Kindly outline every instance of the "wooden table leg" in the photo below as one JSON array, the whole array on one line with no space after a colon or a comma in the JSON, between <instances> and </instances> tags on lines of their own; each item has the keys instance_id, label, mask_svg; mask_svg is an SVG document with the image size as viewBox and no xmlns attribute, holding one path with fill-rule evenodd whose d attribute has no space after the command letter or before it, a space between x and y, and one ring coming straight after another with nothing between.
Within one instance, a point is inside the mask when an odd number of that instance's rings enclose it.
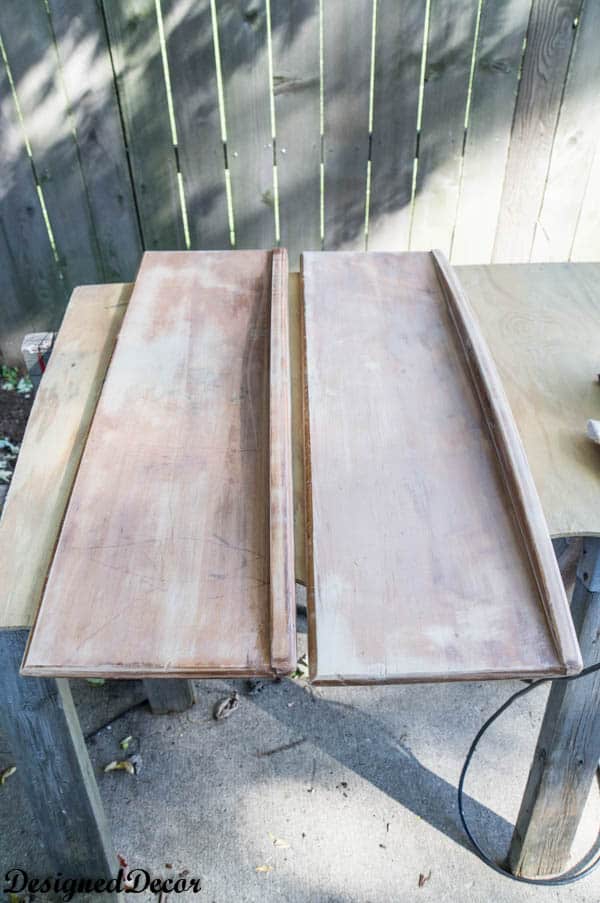
<instances>
[{"instance_id":1,"label":"wooden table leg","mask_svg":"<svg viewBox=\"0 0 600 903\"><path fill-rule=\"evenodd\" d=\"M144 687L152 713L157 714L165 714L185 711L193 705L195 701L194 687L192 681L187 679L162 679L144 679Z\"/></svg>"},{"instance_id":2,"label":"wooden table leg","mask_svg":"<svg viewBox=\"0 0 600 903\"><path fill-rule=\"evenodd\" d=\"M600 757L600 671L578 681L556 681L552 687L509 852L509 865L514 874L529 876L546 875L562 871L567 867L571 847ZM581 648L584 665L589 666L600 661L600 538L585 540L579 562L571 609Z\"/></svg>"},{"instance_id":3,"label":"wooden table leg","mask_svg":"<svg viewBox=\"0 0 600 903\"><path fill-rule=\"evenodd\" d=\"M42 679L20 676L19 670L29 631L24 629L0 630L0 726L7 736L17 770L15 778L20 780L36 818L40 843L45 849L52 867L67 876L93 878L116 878L119 866L112 845L98 789L67 680Z\"/></svg>"}]
</instances>

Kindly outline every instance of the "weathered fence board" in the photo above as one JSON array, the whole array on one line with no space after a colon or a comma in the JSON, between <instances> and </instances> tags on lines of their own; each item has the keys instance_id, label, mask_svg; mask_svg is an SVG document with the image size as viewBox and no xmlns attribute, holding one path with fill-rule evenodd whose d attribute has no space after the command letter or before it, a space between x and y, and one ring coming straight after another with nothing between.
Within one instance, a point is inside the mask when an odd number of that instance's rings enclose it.
<instances>
[{"instance_id":1,"label":"weathered fence board","mask_svg":"<svg viewBox=\"0 0 600 903\"><path fill-rule=\"evenodd\" d=\"M275 200L273 188L273 153L270 116L270 99L267 39L266 5L258 5L252 0L222 0L217 5L223 86L227 124L228 165L230 169L235 223L235 245L241 248L259 248L272 247L275 243Z\"/></svg>"},{"instance_id":2,"label":"weathered fence board","mask_svg":"<svg viewBox=\"0 0 600 903\"><path fill-rule=\"evenodd\" d=\"M356 0L351 4L325 1L323 10L324 84L324 173L325 245L326 249L343 248L363 249L365 245L364 229L368 151L368 129L371 58L371 31L373 0Z\"/></svg>"},{"instance_id":3,"label":"weathered fence board","mask_svg":"<svg viewBox=\"0 0 600 903\"><path fill-rule=\"evenodd\" d=\"M376 46L371 157L372 162L368 243L369 250L404 250L408 248L411 206L413 169L416 149L420 75L426 6L424 0L417 3L412 0L379 0L377 12Z\"/></svg>"},{"instance_id":4,"label":"weathered fence board","mask_svg":"<svg viewBox=\"0 0 600 903\"><path fill-rule=\"evenodd\" d=\"M596 148L600 137L600 106L598 102L598 88L600 84L600 54L598 44L600 29L600 3L584 3L580 21L578 26L554 143L541 211L535 227L535 235L531 259L537 261L561 261L569 258L581 207L586 191Z\"/></svg>"},{"instance_id":5,"label":"weathered fence board","mask_svg":"<svg viewBox=\"0 0 600 903\"><path fill-rule=\"evenodd\" d=\"M38 176L41 184L58 254L61 273L69 289L79 283L104 280L102 256L92 216L75 138L71 126L67 102L60 75L55 47L46 10L40 0L24 0L20 4L0 3L0 30Z\"/></svg>"},{"instance_id":6,"label":"weathered fence board","mask_svg":"<svg viewBox=\"0 0 600 903\"><path fill-rule=\"evenodd\" d=\"M110 0L102 0L110 42L123 116L126 139L129 151L144 244L145 249L184 249L185 241L178 186L176 160L169 119L167 98L156 13L155 0L129 0L125 3L115 3Z\"/></svg>"},{"instance_id":7,"label":"weathered fence board","mask_svg":"<svg viewBox=\"0 0 600 903\"><path fill-rule=\"evenodd\" d=\"M416 193L409 247L414 250L440 249L449 254L458 201L465 118L476 21L477 4L469 0L456 0L450 5L442 0L432 0L423 99L423 115L419 145Z\"/></svg>"},{"instance_id":8,"label":"weathered fence board","mask_svg":"<svg viewBox=\"0 0 600 903\"><path fill-rule=\"evenodd\" d=\"M229 232L225 180L224 154L220 131L218 94L209 0L162 0L163 12L179 152L189 224L191 247L199 249L227 249L229 245Z\"/></svg>"},{"instance_id":9,"label":"weathered fence board","mask_svg":"<svg viewBox=\"0 0 600 903\"><path fill-rule=\"evenodd\" d=\"M58 325L67 299L67 289L59 274L40 206L33 173L4 67L0 67L0 338L0 357L9 364L19 363L21 338L27 332Z\"/></svg>"},{"instance_id":10,"label":"weathered fence board","mask_svg":"<svg viewBox=\"0 0 600 903\"><path fill-rule=\"evenodd\" d=\"M271 0L273 55L273 84L277 129L277 165L279 188L279 209L281 228L281 244L287 248L291 267L297 268L300 253L304 250L315 250L321 247L320 226L320 135L319 122L320 100L319 79L319 0L302 0L291 3L286 0Z\"/></svg>"},{"instance_id":11,"label":"weathered fence board","mask_svg":"<svg viewBox=\"0 0 600 903\"><path fill-rule=\"evenodd\" d=\"M100 255L103 281L129 281L135 277L141 255L141 239L124 143L109 54L100 9L96 3L80 3L75 16L69 0L47 0L61 69L61 76L73 125L76 132L78 156L81 165L87 199L94 224Z\"/></svg>"},{"instance_id":12,"label":"weathered fence board","mask_svg":"<svg viewBox=\"0 0 600 903\"><path fill-rule=\"evenodd\" d=\"M541 207L555 129L575 32L573 24L581 6L581 0L534 0L529 27L517 102L493 258L497 262L527 262L530 258L536 221Z\"/></svg>"},{"instance_id":13,"label":"weathered fence board","mask_svg":"<svg viewBox=\"0 0 600 903\"><path fill-rule=\"evenodd\" d=\"M518 85L519 71L532 0L508 0L502 3L484 3L482 10L461 180L461 188L452 248L452 262L459 264L487 263L491 260L499 212Z\"/></svg>"}]
</instances>

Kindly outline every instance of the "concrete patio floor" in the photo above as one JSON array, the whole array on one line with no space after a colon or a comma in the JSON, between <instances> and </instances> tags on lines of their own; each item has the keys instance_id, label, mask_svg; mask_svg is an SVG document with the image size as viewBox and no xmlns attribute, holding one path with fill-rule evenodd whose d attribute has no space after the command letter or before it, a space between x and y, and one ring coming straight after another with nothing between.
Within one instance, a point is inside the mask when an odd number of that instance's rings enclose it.
<instances>
[{"instance_id":1,"label":"concrete patio floor","mask_svg":"<svg viewBox=\"0 0 600 903\"><path fill-rule=\"evenodd\" d=\"M458 820L455 785L468 747L480 724L522 683L501 682L370 688L310 688L303 680L285 680L249 694L246 681L197 681L197 705L182 715L154 716L142 704L91 737L88 746L118 853L133 867L144 867L157 876L173 876L185 870L202 878L202 893L174 895L170 899L209 901L213 903L364 903L558 900L599 903L600 872L569 888L531 888L502 878L483 865L472 852ZM545 688L522 700L494 726L477 756L467 788L471 821L489 850L500 858L507 850L544 706ZM17 865L39 875L44 860L36 844L36 829L20 786L18 770L0 789L1 870ZM71 683L86 736L144 696L140 682L109 682L99 688L76 680ZM576 845L579 855L594 841L600 819L598 789L594 785ZM110 761L124 756L118 741L131 734L141 760L137 775L101 770ZM213 705L236 688L241 704L228 720L217 722L212 717ZM0 736L0 770L12 764L11 753ZM130 899L156 901L157 897L143 894Z\"/></svg>"}]
</instances>

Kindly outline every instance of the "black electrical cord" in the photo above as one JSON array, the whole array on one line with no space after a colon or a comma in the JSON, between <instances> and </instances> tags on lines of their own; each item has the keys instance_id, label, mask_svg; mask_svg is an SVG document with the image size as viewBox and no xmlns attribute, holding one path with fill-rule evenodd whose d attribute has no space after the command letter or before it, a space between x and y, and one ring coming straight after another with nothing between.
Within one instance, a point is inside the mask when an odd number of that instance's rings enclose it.
<instances>
[{"instance_id":1,"label":"black electrical cord","mask_svg":"<svg viewBox=\"0 0 600 903\"><path fill-rule=\"evenodd\" d=\"M491 725L519 698L527 694L543 684L557 679L568 681L580 679L600 670L600 662L582 670L579 674L560 678L544 678L537 680L513 694L483 725L476 735L470 747L461 772L458 787L458 806L460 818L464 829L479 858L488 866L496 872L515 881L531 885L550 886L564 886L580 880L591 873L600 863L600 853L586 868L581 867L592 855L597 843L592 848L576 865L561 875L551 878L529 878L516 875L498 865L481 847L475 838L467 822L464 810L464 785L468 769L474 754L481 739Z\"/></svg>"}]
</instances>

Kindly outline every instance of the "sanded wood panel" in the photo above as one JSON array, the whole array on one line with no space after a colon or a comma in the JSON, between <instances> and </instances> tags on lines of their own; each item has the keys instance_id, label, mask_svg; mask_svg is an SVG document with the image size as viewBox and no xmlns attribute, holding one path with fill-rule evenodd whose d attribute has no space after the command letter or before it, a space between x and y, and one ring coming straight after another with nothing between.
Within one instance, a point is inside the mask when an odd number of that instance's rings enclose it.
<instances>
[{"instance_id":1,"label":"sanded wood panel","mask_svg":"<svg viewBox=\"0 0 600 903\"><path fill-rule=\"evenodd\" d=\"M0 522L0 628L30 627L34 620L58 537L65 510L85 445L86 439L131 291L131 285L80 286L73 293L33 405Z\"/></svg>"},{"instance_id":2,"label":"sanded wood panel","mask_svg":"<svg viewBox=\"0 0 600 903\"><path fill-rule=\"evenodd\" d=\"M24 672L53 675L186 676L274 674L289 670L295 660L294 636L291 450L287 308L287 267L285 251L233 252L148 253L144 257L82 459L26 659Z\"/></svg>"},{"instance_id":3,"label":"sanded wood panel","mask_svg":"<svg viewBox=\"0 0 600 903\"><path fill-rule=\"evenodd\" d=\"M530 258L537 219L541 208L557 121L575 34L573 23L581 8L581 0L534 0L527 36L527 45L523 61L498 225L493 254L493 262L527 262Z\"/></svg>"},{"instance_id":4,"label":"sanded wood panel","mask_svg":"<svg viewBox=\"0 0 600 903\"><path fill-rule=\"evenodd\" d=\"M155 0L128 0L124 4L101 0L107 27L120 102L144 245L147 250L185 248L185 241L177 177L177 167L169 116L168 102L161 51Z\"/></svg>"},{"instance_id":5,"label":"sanded wood panel","mask_svg":"<svg viewBox=\"0 0 600 903\"><path fill-rule=\"evenodd\" d=\"M287 248L291 266L297 268L301 251L320 249L320 171L319 4L318 0L270 0L271 13L273 60L273 85L277 135L277 161L281 244Z\"/></svg>"},{"instance_id":6,"label":"sanded wood panel","mask_svg":"<svg viewBox=\"0 0 600 903\"><path fill-rule=\"evenodd\" d=\"M518 86L519 71L523 53L523 45L528 25L532 0L505 0L505 2L484 2L482 6L461 177L460 194L451 252L452 263L486 263L491 260L499 213Z\"/></svg>"},{"instance_id":7,"label":"sanded wood panel","mask_svg":"<svg viewBox=\"0 0 600 903\"><path fill-rule=\"evenodd\" d=\"M600 141L600 106L597 101L597 94L600 83L600 55L598 45L600 30L600 3L584 3L578 26L566 81L541 210L536 224L531 261L564 261L569 260L582 205L588 188L594 155Z\"/></svg>"},{"instance_id":8,"label":"sanded wood panel","mask_svg":"<svg viewBox=\"0 0 600 903\"><path fill-rule=\"evenodd\" d=\"M432 255L380 254L304 254L305 389L310 676L319 683L356 683L462 679L543 673L564 673L582 667L558 568L508 405L467 303L447 266L436 275Z\"/></svg>"},{"instance_id":9,"label":"sanded wood panel","mask_svg":"<svg viewBox=\"0 0 600 903\"><path fill-rule=\"evenodd\" d=\"M371 160L370 212L368 228L368 250L390 250L401 251L408 249L414 160L417 147L417 121L423 42L425 34L426 6L425 0L378 0L377 7Z\"/></svg>"},{"instance_id":10,"label":"sanded wood panel","mask_svg":"<svg viewBox=\"0 0 600 903\"><path fill-rule=\"evenodd\" d=\"M597 380L600 339L600 264L499 265L456 268L495 360L523 441L550 531L553 536L600 535L600 448L586 436L587 419L600 419L600 387Z\"/></svg>"}]
</instances>

